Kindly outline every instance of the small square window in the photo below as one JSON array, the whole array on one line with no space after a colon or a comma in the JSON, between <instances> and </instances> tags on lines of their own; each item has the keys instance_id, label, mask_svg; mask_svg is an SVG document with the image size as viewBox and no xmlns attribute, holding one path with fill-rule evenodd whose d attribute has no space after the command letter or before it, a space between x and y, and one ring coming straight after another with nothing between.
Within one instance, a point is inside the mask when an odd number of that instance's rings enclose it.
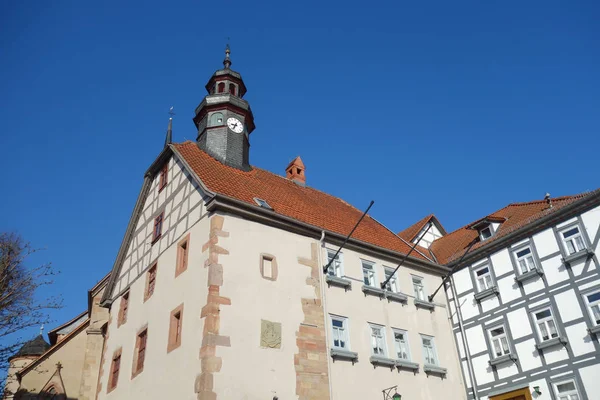
<instances>
[{"instance_id":1,"label":"small square window","mask_svg":"<svg viewBox=\"0 0 600 400\"><path fill-rule=\"evenodd\" d=\"M159 192L163 190L166 186L168 182L168 162L166 162L161 169L159 179Z\"/></svg>"},{"instance_id":2,"label":"small square window","mask_svg":"<svg viewBox=\"0 0 600 400\"><path fill-rule=\"evenodd\" d=\"M376 280L374 264L366 261L362 261L363 281L366 286L371 286L375 287L376 285Z\"/></svg>"},{"instance_id":3,"label":"small square window","mask_svg":"<svg viewBox=\"0 0 600 400\"><path fill-rule=\"evenodd\" d=\"M169 330L168 343L167 352L170 352L176 348L180 347L181 343L182 332L183 314L183 304L179 306L171 312Z\"/></svg>"},{"instance_id":4,"label":"small square window","mask_svg":"<svg viewBox=\"0 0 600 400\"><path fill-rule=\"evenodd\" d=\"M534 315L535 320L539 336L541 341L545 341L559 336L558 334L557 327L550 308L535 312Z\"/></svg>"},{"instance_id":5,"label":"small square window","mask_svg":"<svg viewBox=\"0 0 600 400\"><path fill-rule=\"evenodd\" d=\"M260 270L261 276L265 279L273 281L277 280L278 274L278 270L277 261L274 255L264 253L260 255Z\"/></svg>"},{"instance_id":6,"label":"small square window","mask_svg":"<svg viewBox=\"0 0 600 400\"><path fill-rule=\"evenodd\" d=\"M155 218L154 223L153 234L152 243L155 243L162 235L162 231L164 215L164 211L163 211L156 217Z\"/></svg>"},{"instance_id":7,"label":"small square window","mask_svg":"<svg viewBox=\"0 0 600 400\"><path fill-rule=\"evenodd\" d=\"M579 400L580 396L576 385L574 380L570 380L554 384L554 386L558 400Z\"/></svg>"},{"instance_id":8,"label":"small square window","mask_svg":"<svg viewBox=\"0 0 600 400\"><path fill-rule=\"evenodd\" d=\"M423 350L424 363L431 365L438 365L438 361L435 347L434 338L430 336L421 335L422 344Z\"/></svg>"},{"instance_id":9,"label":"small square window","mask_svg":"<svg viewBox=\"0 0 600 400\"><path fill-rule=\"evenodd\" d=\"M255 197L254 200L260 207L265 208L270 210L274 210L273 209L268 203L266 200L258 198Z\"/></svg>"},{"instance_id":10,"label":"small square window","mask_svg":"<svg viewBox=\"0 0 600 400\"><path fill-rule=\"evenodd\" d=\"M327 250L328 263L331 262L329 268L327 272L329 275L341 278L343 275L342 253L340 251L334 259L336 252L332 250Z\"/></svg>"},{"instance_id":11,"label":"small square window","mask_svg":"<svg viewBox=\"0 0 600 400\"><path fill-rule=\"evenodd\" d=\"M480 292L486 290L494 286L489 266L487 265L476 269L475 273L479 288Z\"/></svg>"},{"instance_id":12,"label":"small square window","mask_svg":"<svg viewBox=\"0 0 600 400\"><path fill-rule=\"evenodd\" d=\"M595 292L584 295L584 297L588 305L590 316L595 326L596 325L600 325L600 291Z\"/></svg>"},{"instance_id":13,"label":"small square window","mask_svg":"<svg viewBox=\"0 0 600 400\"><path fill-rule=\"evenodd\" d=\"M422 301L427 301L425 294L423 282L423 278L418 277L413 275L412 279L415 298Z\"/></svg>"},{"instance_id":14,"label":"small square window","mask_svg":"<svg viewBox=\"0 0 600 400\"><path fill-rule=\"evenodd\" d=\"M146 277L146 288L144 297L144 301L145 301L151 297L154 291L156 283L157 267L157 263L154 263L148 271Z\"/></svg>"},{"instance_id":15,"label":"small square window","mask_svg":"<svg viewBox=\"0 0 600 400\"><path fill-rule=\"evenodd\" d=\"M397 281L396 274L395 274L393 269L385 268L384 267L385 278L387 282L385 289L391 292L396 293L398 292Z\"/></svg>"},{"instance_id":16,"label":"small square window","mask_svg":"<svg viewBox=\"0 0 600 400\"><path fill-rule=\"evenodd\" d=\"M494 357L499 357L505 355L510 354L510 350L507 337L504 326L500 326L488 330L493 350Z\"/></svg>"},{"instance_id":17,"label":"small square window","mask_svg":"<svg viewBox=\"0 0 600 400\"><path fill-rule=\"evenodd\" d=\"M175 272L176 277L187 269L188 264L189 244L189 239L190 235L188 234L178 243L177 252L177 256Z\"/></svg>"},{"instance_id":18,"label":"small square window","mask_svg":"<svg viewBox=\"0 0 600 400\"><path fill-rule=\"evenodd\" d=\"M370 325L371 333L371 346L372 354L380 356L385 357L387 352L385 342L386 342L385 337L385 329L383 326L375 325Z\"/></svg>"},{"instance_id":19,"label":"small square window","mask_svg":"<svg viewBox=\"0 0 600 400\"><path fill-rule=\"evenodd\" d=\"M410 361L410 354L408 342L407 332L400 330L394 330L394 341L396 356L399 359Z\"/></svg>"},{"instance_id":20,"label":"small square window","mask_svg":"<svg viewBox=\"0 0 600 400\"><path fill-rule=\"evenodd\" d=\"M583 237L578 226L576 226L560 232L562 236L564 245L566 250L569 255L576 253L585 249L586 248Z\"/></svg>"},{"instance_id":21,"label":"small square window","mask_svg":"<svg viewBox=\"0 0 600 400\"><path fill-rule=\"evenodd\" d=\"M492 232L492 228L489 226L480 230L480 237L482 241L487 239L491 237L493 233Z\"/></svg>"},{"instance_id":22,"label":"small square window","mask_svg":"<svg viewBox=\"0 0 600 400\"><path fill-rule=\"evenodd\" d=\"M526 248L519 250L514 253L517 263L522 274L526 273L533 270L536 270L536 265L534 259L533 254L530 247L526 247Z\"/></svg>"},{"instance_id":23,"label":"small square window","mask_svg":"<svg viewBox=\"0 0 600 400\"><path fill-rule=\"evenodd\" d=\"M348 333L347 322L347 318L336 316L331 316L332 330L332 344L334 348L349 350Z\"/></svg>"}]
</instances>

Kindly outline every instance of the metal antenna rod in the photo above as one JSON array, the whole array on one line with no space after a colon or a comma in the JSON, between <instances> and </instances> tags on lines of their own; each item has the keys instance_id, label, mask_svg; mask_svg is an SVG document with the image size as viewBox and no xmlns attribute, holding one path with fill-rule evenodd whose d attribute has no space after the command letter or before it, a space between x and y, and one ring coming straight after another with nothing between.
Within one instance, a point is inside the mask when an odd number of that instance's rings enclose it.
<instances>
[{"instance_id":1,"label":"metal antenna rod","mask_svg":"<svg viewBox=\"0 0 600 400\"><path fill-rule=\"evenodd\" d=\"M346 238L340 247L334 255L323 269L323 273L327 273L328 270L331 264L337 257L339 253L346 244L349 239L352 235L355 230L361 222L368 212L372 206L373 206L374 202L372 199L368 207L364 212L356 224Z\"/></svg>"},{"instance_id":2,"label":"metal antenna rod","mask_svg":"<svg viewBox=\"0 0 600 400\"><path fill-rule=\"evenodd\" d=\"M387 284L395 274L397 271L403 264L408 257L413 251L421 240L429 230L430 227L431 229L432 224L430 224L427 228L414 244L409 251L395 269L393 273L383 282L381 284L381 288L384 289Z\"/></svg>"},{"instance_id":3,"label":"metal antenna rod","mask_svg":"<svg viewBox=\"0 0 600 400\"><path fill-rule=\"evenodd\" d=\"M450 277L460 265L462 261L469 251L470 251L474 244L478 242L478 237L475 237L470 243L467 249L463 255L461 257L457 263L451 270L448 275L445 276L442 282L434 292L433 294L428 296L429 303L430 302L431 302L433 298Z\"/></svg>"}]
</instances>

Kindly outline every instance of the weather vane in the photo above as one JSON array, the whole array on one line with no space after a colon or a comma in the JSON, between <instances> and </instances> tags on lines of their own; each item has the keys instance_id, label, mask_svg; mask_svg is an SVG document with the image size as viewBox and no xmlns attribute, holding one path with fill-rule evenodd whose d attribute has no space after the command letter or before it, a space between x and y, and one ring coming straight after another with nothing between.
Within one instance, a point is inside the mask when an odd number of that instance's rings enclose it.
<instances>
[{"instance_id":1,"label":"weather vane","mask_svg":"<svg viewBox=\"0 0 600 400\"><path fill-rule=\"evenodd\" d=\"M174 108L175 107L171 106L168 113L169 114L171 118L175 115Z\"/></svg>"}]
</instances>

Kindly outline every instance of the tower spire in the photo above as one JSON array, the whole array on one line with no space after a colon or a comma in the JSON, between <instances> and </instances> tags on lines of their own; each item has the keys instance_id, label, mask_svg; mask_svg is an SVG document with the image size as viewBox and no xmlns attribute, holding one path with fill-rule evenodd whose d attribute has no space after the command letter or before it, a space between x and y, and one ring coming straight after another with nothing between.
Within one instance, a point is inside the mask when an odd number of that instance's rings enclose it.
<instances>
[{"instance_id":1,"label":"tower spire","mask_svg":"<svg viewBox=\"0 0 600 400\"><path fill-rule=\"evenodd\" d=\"M223 64L225 67L225 69L229 69L232 63L230 59L230 48L229 43L227 43L225 51L225 58L223 62Z\"/></svg>"},{"instance_id":2,"label":"tower spire","mask_svg":"<svg viewBox=\"0 0 600 400\"><path fill-rule=\"evenodd\" d=\"M171 107L169 111L170 119L169 117L169 122L166 134L165 142L164 146L165 148L170 144L172 143L172 116L176 114L173 111L173 107Z\"/></svg>"}]
</instances>

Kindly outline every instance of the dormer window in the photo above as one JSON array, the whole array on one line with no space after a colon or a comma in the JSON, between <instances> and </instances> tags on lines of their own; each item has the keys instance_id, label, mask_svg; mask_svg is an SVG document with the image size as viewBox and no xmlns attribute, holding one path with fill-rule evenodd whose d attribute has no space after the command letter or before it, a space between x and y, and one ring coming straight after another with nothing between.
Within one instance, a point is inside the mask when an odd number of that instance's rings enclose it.
<instances>
[{"instance_id":1,"label":"dormer window","mask_svg":"<svg viewBox=\"0 0 600 400\"><path fill-rule=\"evenodd\" d=\"M254 200L257 204L258 205L263 208L270 209L268 210L273 210L273 208L268 204L266 200L258 198L255 197Z\"/></svg>"},{"instance_id":2,"label":"dormer window","mask_svg":"<svg viewBox=\"0 0 600 400\"><path fill-rule=\"evenodd\" d=\"M493 234L491 226L488 226L480 230L480 237L482 241L487 239L491 237Z\"/></svg>"}]
</instances>

